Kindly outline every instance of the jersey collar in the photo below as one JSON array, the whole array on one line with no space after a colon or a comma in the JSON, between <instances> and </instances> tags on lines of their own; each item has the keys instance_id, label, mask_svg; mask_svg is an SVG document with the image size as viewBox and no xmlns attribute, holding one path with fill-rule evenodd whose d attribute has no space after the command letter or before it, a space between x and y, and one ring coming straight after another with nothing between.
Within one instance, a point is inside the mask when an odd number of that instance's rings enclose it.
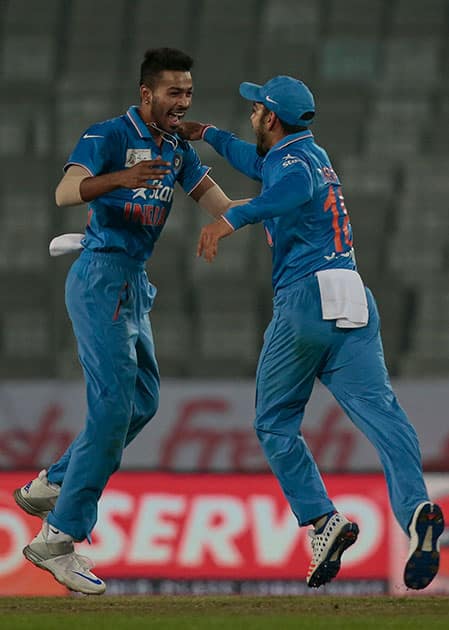
<instances>
[{"instance_id":1,"label":"jersey collar","mask_svg":"<svg viewBox=\"0 0 449 630\"><path fill-rule=\"evenodd\" d=\"M147 125L145 124L140 115L138 106L131 106L127 111L126 115L134 127L138 134L143 139L148 139L154 141L153 135ZM162 140L170 144L175 151L178 146L179 141L176 135L160 130Z\"/></svg>"},{"instance_id":2,"label":"jersey collar","mask_svg":"<svg viewBox=\"0 0 449 630\"><path fill-rule=\"evenodd\" d=\"M297 133L288 135L283 138L277 143L268 151L267 156L271 153L278 150L282 149L287 146L293 143L308 139L313 138L313 134L310 130L306 130Z\"/></svg>"},{"instance_id":3,"label":"jersey collar","mask_svg":"<svg viewBox=\"0 0 449 630\"><path fill-rule=\"evenodd\" d=\"M137 132L140 138L147 139L153 139L152 133L142 119L139 113L139 110L137 106L131 106L127 111L126 115L130 121Z\"/></svg>"}]
</instances>

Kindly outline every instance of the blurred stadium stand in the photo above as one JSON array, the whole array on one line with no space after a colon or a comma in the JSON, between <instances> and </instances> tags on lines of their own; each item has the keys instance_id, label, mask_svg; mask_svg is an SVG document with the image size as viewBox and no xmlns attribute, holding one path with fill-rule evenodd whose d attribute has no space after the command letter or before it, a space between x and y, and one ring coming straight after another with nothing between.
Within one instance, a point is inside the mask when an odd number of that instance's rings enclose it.
<instances>
[{"instance_id":1,"label":"blurred stadium stand","mask_svg":"<svg viewBox=\"0 0 449 630\"><path fill-rule=\"evenodd\" d=\"M46 248L50 238L60 232L83 230L86 208L56 209L52 195L67 154L88 124L119 114L138 99L139 64L146 48L165 45L181 47L195 56L195 95L190 117L215 122L251 140L248 105L237 95L241 80L263 81L278 73L295 75L308 83L316 95L318 110L314 130L316 138L328 151L340 175L354 230L357 260L366 283L374 289L383 320L383 333L387 359L393 376L447 376L449 372L449 0L237 0L176 0L164 14L156 0L0 0L0 159L3 175L0 190L0 274L3 298L0 319L0 376L11 378L44 377L79 378L80 371L64 303L64 278L72 259L49 259ZM195 259L195 243L200 226L206 219L178 190L172 213L147 271L160 292L152 316L161 371L166 376L251 377L271 308L270 261L261 226L249 227L222 243L220 255L212 268ZM206 146L199 147L202 158L214 168L213 176L232 197L257 195L258 186L233 171Z\"/></svg>"}]
</instances>

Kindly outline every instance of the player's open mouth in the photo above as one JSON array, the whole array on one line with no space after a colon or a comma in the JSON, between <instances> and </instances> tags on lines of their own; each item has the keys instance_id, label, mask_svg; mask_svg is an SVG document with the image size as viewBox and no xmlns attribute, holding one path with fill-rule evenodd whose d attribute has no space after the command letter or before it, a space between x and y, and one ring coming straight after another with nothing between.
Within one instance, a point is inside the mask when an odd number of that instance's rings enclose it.
<instances>
[{"instance_id":1,"label":"player's open mouth","mask_svg":"<svg viewBox=\"0 0 449 630\"><path fill-rule=\"evenodd\" d=\"M171 125L176 126L180 124L186 112L182 111L178 111L176 112L169 112L168 114L168 118Z\"/></svg>"}]
</instances>

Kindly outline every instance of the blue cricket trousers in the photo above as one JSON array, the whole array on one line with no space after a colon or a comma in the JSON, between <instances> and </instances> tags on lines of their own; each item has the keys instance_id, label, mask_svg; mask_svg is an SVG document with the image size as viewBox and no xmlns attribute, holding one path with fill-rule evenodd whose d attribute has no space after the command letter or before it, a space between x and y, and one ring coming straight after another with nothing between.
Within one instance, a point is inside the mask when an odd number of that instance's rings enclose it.
<instances>
[{"instance_id":1,"label":"blue cricket trousers","mask_svg":"<svg viewBox=\"0 0 449 630\"><path fill-rule=\"evenodd\" d=\"M384 470L393 511L402 529L406 532L414 511L418 504L428 499L422 471L420 450L416 433L398 402L391 386L385 364L381 339L379 317L375 301L370 290L366 290L369 309L369 322L366 327L354 329L337 328L335 321L323 321L318 281L315 276L310 276L289 287L278 291L275 297L273 318L266 331L256 376L256 410L255 429L263 450L300 526L308 524L316 518L335 509L327 493L315 462L300 432L305 406L309 400L316 376L328 388L351 420L365 435L377 450Z\"/></svg>"},{"instance_id":2,"label":"blue cricket trousers","mask_svg":"<svg viewBox=\"0 0 449 630\"><path fill-rule=\"evenodd\" d=\"M144 264L120 253L97 253L85 250L71 267L66 282L66 305L77 341L79 357L85 376L87 403L87 415L85 427L60 459L48 471L48 480L62 485L56 507L48 516L49 523L79 541L89 537L97 519L97 503L111 474L119 468L124 447L137 435L157 411L159 399L159 374L154 349L153 337L148 315L155 295L155 288L148 282Z\"/></svg>"}]
</instances>

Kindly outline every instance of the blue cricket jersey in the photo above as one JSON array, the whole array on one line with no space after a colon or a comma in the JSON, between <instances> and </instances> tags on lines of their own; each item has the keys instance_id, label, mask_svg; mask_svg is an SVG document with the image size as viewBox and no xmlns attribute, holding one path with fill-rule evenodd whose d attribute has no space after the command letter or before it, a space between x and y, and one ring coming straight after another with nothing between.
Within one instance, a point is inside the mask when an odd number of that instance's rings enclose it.
<instances>
[{"instance_id":1,"label":"blue cricket jersey","mask_svg":"<svg viewBox=\"0 0 449 630\"><path fill-rule=\"evenodd\" d=\"M93 176L113 172L132 166L142 160L161 158L171 164L169 173L161 180L152 180L156 184L160 184L159 189L136 189L118 188L89 202L88 222L83 243L86 249L97 251L121 251L136 259L145 261L149 258L170 212L172 205L175 181L179 182L186 193L190 194L210 169L202 165L196 152L190 144L175 135L164 134L161 148L156 144L150 131L140 116L136 106L131 106L125 115L92 125L82 136L64 167L65 171L71 165L81 165Z\"/></svg>"},{"instance_id":2,"label":"blue cricket jersey","mask_svg":"<svg viewBox=\"0 0 449 630\"><path fill-rule=\"evenodd\" d=\"M263 222L272 254L273 267L272 280L275 291L317 271L330 268L356 269L352 243L352 231L339 180L325 151L314 142L313 135L309 130L287 136L271 148L264 158L258 156L255 145L240 140L231 133L210 126L205 132L204 139L210 144L238 170L256 180L262 181L261 195L246 204L230 208L223 216L234 229L253 223Z\"/></svg>"}]
</instances>

